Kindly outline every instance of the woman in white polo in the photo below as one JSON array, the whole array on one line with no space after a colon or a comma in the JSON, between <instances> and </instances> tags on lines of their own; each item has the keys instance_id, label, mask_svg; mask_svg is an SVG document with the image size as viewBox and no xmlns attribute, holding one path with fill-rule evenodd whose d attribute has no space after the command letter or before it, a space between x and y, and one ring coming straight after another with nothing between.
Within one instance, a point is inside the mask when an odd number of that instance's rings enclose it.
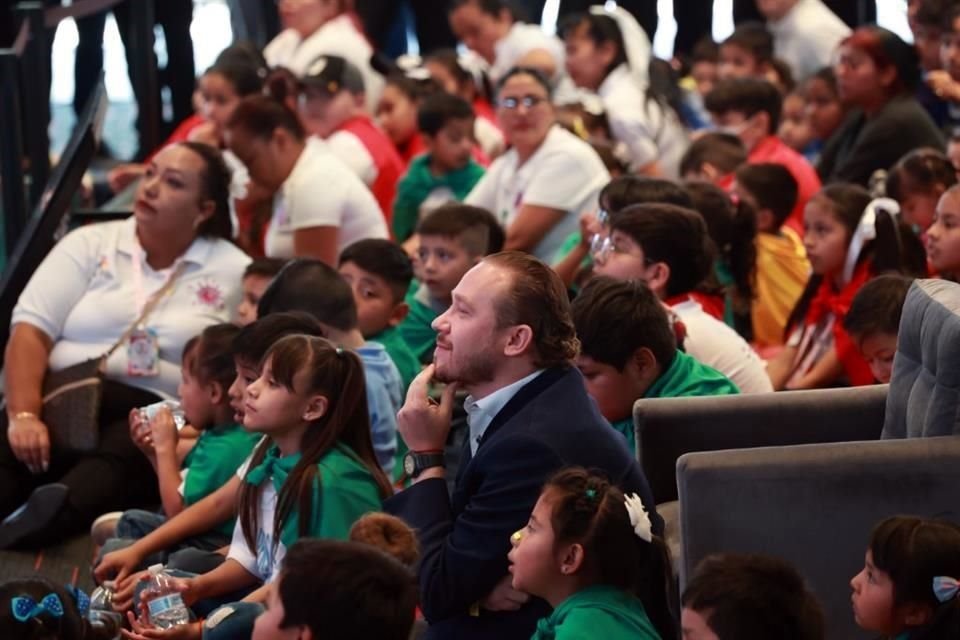
<instances>
[{"instance_id":1,"label":"woman in white polo","mask_svg":"<svg viewBox=\"0 0 960 640\"><path fill-rule=\"evenodd\" d=\"M516 68L508 72L500 84L497 100L497 114L505 135L512 145L511 149L495 161L464 201L468 204L489 209L507 230L504 250L525 250L550 263L567 236L577 230L580 217L596 207L598 193L611 179L600 158L590 145L556 124L549 82L537 69Z\"/></svg>"},{"instance_id":2,"label":"woman in white polo","mask_svg":"<svg viewBox=\"0 0 960 640\"><path fill-rule=\"evenodd\" d=\"M33 275L13 311L11 339L7 345L4 377L9 425L6 438L0 439L0 517L8 515L27 500L25 509L0 525L0 549L27 538L35 544L79 531L104 512L146 504L156 497L156 478L149 464L130 439L126 418L133 408L177 395L183 345L207 325L228 321L239 297L241 276L250 259L229 241L232 232L228 202L230 174L218 150L198 143L180 143L166 148L153 158L138 188L132 218L79 228L58 243ZM80 455L60 451L41 419L43 375L102 356L133 324L154 297L157 302L125 343L121 343L108 360L100 413L100 443L96 452Z\"/></svg>"}]
</instances>

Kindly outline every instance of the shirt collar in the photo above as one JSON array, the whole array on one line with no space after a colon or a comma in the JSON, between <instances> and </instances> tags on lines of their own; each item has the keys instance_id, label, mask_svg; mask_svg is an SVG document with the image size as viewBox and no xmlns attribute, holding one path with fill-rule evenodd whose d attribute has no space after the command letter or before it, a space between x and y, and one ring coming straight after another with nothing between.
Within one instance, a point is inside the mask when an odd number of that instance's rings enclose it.
<instances>
[{"instance_id":1,"label":"shirt collar","mask_svg":"<svg viewBox=\"0 0 960 640\"><path fill-rule=\"evenodd\" d=\"M136 221L133 215L123 221L117 243L117 250L131 257L142 255L143 251L136 236ZM179 259L185 262L201 265L207 263L213 245L213 241L202 236L198 236Z\"/></svg>"},{"instance_id":2,"label":"shirt collar","mask_svg":"<svg viewBox=\"0 0 960 640\"><path fill-rule=\"evenodd\" d=\"M475 454L480 441L490 424L496 416L523 387L532 381L545 370L540 368L529 375L515 382L503 387L480 399L474 399L472 395L467 397L464 402L464 408L467 414L470 436L471 453Z\"/></svg>"}]
</instances>

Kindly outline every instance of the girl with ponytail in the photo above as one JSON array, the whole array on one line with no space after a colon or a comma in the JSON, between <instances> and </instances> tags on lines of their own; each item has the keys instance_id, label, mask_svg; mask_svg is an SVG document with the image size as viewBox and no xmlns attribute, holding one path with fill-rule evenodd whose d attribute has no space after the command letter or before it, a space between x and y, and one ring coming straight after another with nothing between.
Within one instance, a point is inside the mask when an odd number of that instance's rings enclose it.
<instances>
[{"instance_id":1,"label":"girl with ponytail","mask_svg":"<svg viewBox=\"0 0 960 640\"><path fill-rule=\"evenodd\" d=\"M853 385L873 384L874 379L869 367L843 328L843 320L857 291L871 278L882 273L900 273L905 275L922 276L926 273L925 257L918 238L897 216L899 208L894 201L886 199L872 200L868 192L859 185L842 183L827 186L809 201L804 212L804 244L812 271L804 291L787 321L787 344L781 353L768 362L768 371L776 388L804 389L831 386L843 381Z\"/></svg>"},{"instance_id":2,"label":"girl with ponytail","mask_svg":"<svg viewBox=\"0 0 960 640\"><path fill-rule=\"evenodd\" d=\"M366 513L380 511L382 500L393 493L391 485L378 464L372 443L363 366L359 356L319 337L296 334L279 339L264 356L259 377L245 388L243 425L247 430L265 435L247 463L236 472L243 479L239 493L238 517L227 559L209 573L176 579L185 603L201 616L227 594L253 589L276 579L288 547L303 537L346 540L354 523ZM225 619L231 619L230 627L252 629L254 618L261 612L267 589L260 588L242 602L224 606L206 620L204 634ZM138 632L149 627L129 616Z\"/></svg>"},{"instance_id":3,"label":"girl with ponytail","mask_svg":"<svg viewBox=\"0 0 960 640\"><path fill-rule=\"evenodd\" d=\"M650 520L636 495L626 496L605 478L580 468L570 468L559 472L546 483L527 525L511 537L513 548L509 554L513 588L545 599L555 610L550 616L539 621L532 640L595 637L608 639L657 640L677 637L676 626L668 604L668 594L673 584L669 553L663 541L652 534Z\"/></svg>"}]
</instances>

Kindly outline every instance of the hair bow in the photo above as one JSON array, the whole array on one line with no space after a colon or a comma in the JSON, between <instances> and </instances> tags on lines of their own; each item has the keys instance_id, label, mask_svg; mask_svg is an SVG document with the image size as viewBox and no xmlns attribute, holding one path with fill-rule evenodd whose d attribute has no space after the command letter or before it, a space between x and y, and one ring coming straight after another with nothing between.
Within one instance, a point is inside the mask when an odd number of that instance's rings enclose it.
<instances>
[{"instance_id":1,"label":"hair bow","mask_svg":"<svg viewBox=\"0 0 960 640\"><path fill-rule=\"evenodd\" d=\"M90 597L82 590L73 585L66 585L65 589L74 599L81 617L87 617L91 605Z\"/></svg>"},{"instance_id":2,"label":"hair bow","mask_svg":"<svg viewBox=\"0 0 960 640\"><path fill-rule=\"evenodd\" d=\"M866 243L876 238L876 222L878 213L885 212L896 219L900 212L900 206L898 202L890 198L883 198L872 199L865 209L851 237L843 272L843 281L845 285L851 281L861 252Z\"/></svg>"},{"instance_id":3,"label":"hair bow","mask_svg":"<svg viewBox=\"0 0 960 640\"><path fill-rule=\"evenodd\" d=\"M61 617L64 613L63 605L58 595L54 593L50 593L43 597L43 599L38 603L28 596L21 596L12 598L11 603L11 607L13 615L19 622L25 622L41 614L46 613L56 618Z\"/></svg>"},{"instance_id":4,"label":"hair bow","mask_svg":"<svg viewBox=\"0 0 960 640\"><path fill-rule=\"evenodd\" d=\"M944 603L956 597L960 591L960 583L955 578L944 576L933 577L933 590L935 595L939 602Z\"/></svg>"},{"instance_id":5,"label":"hair bow","mask_svg":"<svg viewBox=\"0 0 960 640\"><path fill-rule=\"evenodd\" d=\"M634 533L643 540L647 542L652 542L652 525L647 512L641 500L636 493L625 496L625 504Z\"/></svg>"}]
</instances>

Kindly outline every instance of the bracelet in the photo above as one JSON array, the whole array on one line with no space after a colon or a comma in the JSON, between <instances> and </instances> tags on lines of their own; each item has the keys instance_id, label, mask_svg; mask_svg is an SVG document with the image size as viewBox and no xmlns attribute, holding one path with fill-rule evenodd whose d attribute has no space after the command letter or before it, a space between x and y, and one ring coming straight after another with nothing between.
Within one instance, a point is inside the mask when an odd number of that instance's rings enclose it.
<instances>
[{"instance_id":1,"label":"bracelet","mask_svg":"<svg viewBox=\"0 0 960 640\"><path fill-rule=\"evenodd\" d=\"M20 411L9 417L11 421L27 419L39 420L39 417L36 413L28 411Z\"/></svg>"}]
</instances>

